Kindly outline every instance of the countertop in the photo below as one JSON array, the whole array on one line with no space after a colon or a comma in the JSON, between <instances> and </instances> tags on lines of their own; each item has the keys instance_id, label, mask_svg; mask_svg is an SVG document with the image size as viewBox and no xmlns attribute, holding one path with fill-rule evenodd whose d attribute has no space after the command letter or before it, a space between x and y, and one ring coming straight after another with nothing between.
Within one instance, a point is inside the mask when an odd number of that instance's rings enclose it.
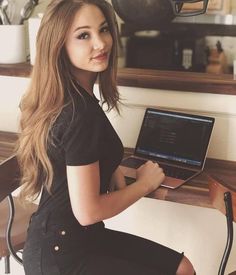
<instances>
[{"instance_id":1,"label":"countertop","mask_svg":"<svg viewBox=\"0 0 236 275\"><path fill-rule=\"evenodd\" d=\"M220 160L212 159L207 159L204 171L199 175L190 181L186 183L180 187L174 190L166 188L161 187L147 196L154 199L159 199L169 201L191 205L204 207L213 208L209 195L209 176L215 177L220 180L220 182L231 189L236 191L236 162ZM15 133L4 132L0 131L0 162L9 157L13 154L16 141L17 141L17 134ZM125 148L125 157L133 153L133 149L129 148Z\"/></svg>"}]
</instances>

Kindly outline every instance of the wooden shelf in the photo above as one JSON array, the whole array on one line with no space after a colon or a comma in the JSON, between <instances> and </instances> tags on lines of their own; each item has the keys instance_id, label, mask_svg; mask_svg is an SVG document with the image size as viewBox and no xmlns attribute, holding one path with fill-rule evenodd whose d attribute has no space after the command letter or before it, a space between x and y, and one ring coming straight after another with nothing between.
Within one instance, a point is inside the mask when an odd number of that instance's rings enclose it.
<instances>
[{"instance_id":1,"label":"wooden shelf","mask_svg":"<svg viewBox=\"0 0 236 275\"><path fill-rule=\"evenodd\" d=\"M190 92L205 93L221 94L236 95L236 80L234 80L233 75L223 74L219 75L203 73L180 72L176 71L146 70L146 69L123 68L118 70L118 85L123 86L158 89L171 90ZM21 63L23 64L4 65L0 65L0 75L5 76L25 77L29 77L32 69L32 66L28 63Z\"/></svg>"},{"instance_id":2,"label":"wooden shelf","mask_svg":"<svg viewBox=\"0 0 236 275\"><path fill-rule=\"evenodd\" d=\"M32 69L32 66L28 63L20 63L18 64L0 64L0 75L5 76L26 77L29 77Z\"/></svg>"},{"instance_id":3,"label":"wooden shelf","mask_svg":"<svg viewBox=\"0 0 236 275\"><path fill-rule=\"evenodd\" d=\"M236 82L233 78L233 75L223 74L220 75L203 73L195 73L187 72L171 71L151 70L143 69L125 68L119 70L118 77L118 84L122 86L126 86L159 89L192 92L222 94L236 95Z\"/></svg>"},{"instance_id":4,"label":"wooden shelf","mask_svg":"<svg viewBox=\"0 0 236 275\"><path fill-rule=\"evenodd\" d=\"M193 23L177 22L173 22L171 23L163 24L157 28L153 27L150 29L160 31L163 33L167 33L175 35L178 34L186 37L190 37L217 36L230 36L235 37L236 35L236 25L230 25L216 24L218 23L213 24L205 23L199 24L195 22ZM125 23L127 24L121 24L121 35L125 37L125 36L129 36L133 35L136 31L140 31L148 29L144 27L142 28L138 27L134 25Z\"/></svg>"}]
</instances>

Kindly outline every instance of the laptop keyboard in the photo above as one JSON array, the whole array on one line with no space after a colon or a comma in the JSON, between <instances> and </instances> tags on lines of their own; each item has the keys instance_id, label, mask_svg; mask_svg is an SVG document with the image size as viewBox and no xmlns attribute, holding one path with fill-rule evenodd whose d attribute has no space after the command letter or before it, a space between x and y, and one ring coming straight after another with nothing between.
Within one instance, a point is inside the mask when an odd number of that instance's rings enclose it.
<instances>
[{"instance_id":1,"label":"laptop keyboard","mask_svg":"<svg viewBox=\"0 0 236 275\"><path fill-rule=\"evenodd\" d=\"M192 171L181 168L171 166L163 164L159 164L160 166L163 170L166 176L182 179L184 180L192 176L197 172L193 171ZM142 165L146 162L146 160L137 158L133 158L131 157L122 161L122 165L132 168L134 168L136 169Z\"/></svg>"},{"instance_id":2,"label":"laptop keyboard","mask_svg":"<svg viewBox=\"0 0 236 275\"><path fill-rule=\"evenodd\" d=\"M130 157L126 159L125 158L122 162L122 165L132 168L135 168L136 169L142 165L147 161L143 159L141 159Z\"/></svg>"}]
</instances>

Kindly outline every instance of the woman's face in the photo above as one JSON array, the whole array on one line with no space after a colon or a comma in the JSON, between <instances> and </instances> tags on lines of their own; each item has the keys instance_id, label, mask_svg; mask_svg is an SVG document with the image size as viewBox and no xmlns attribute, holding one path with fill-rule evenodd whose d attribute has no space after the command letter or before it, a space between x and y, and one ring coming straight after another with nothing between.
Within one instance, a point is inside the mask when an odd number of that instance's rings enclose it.
<instances>
[{"instance_id":1,"label":"woman's face","mask_svg":"<svg viewBox=\"0 0 236 275\"><path fill-rule=\"evenodd\" d=\"M65 44L65 48L69 58L76 72L82 70L92 72L100 72L104 71L108 67L109 59L112 47L113 42L112 37L109 30L108 24L102 12L99 8L94 5L86 4L76 13L71 27L68 32Z\"/></svg>"}]
</instances>

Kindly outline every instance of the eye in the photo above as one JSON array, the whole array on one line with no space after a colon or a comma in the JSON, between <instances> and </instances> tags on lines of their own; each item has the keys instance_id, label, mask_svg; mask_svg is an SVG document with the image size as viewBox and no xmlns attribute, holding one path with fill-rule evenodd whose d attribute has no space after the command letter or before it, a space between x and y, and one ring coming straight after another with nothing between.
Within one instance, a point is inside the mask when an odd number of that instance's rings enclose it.
<instances>
[{"instance_id":1,"label":"eye","mask_svg":"<svg viewBox=\"0 0 236 275\"><path fill-rule=\"evenodd\" d=\"M108 26L105 26L101 28L100 32L104 33L109 32L110 32L110 30Z\"/></svg>"},{"instance_id":2,"label":"eye","mask_svg":"<svg viewBox=\"0 0 236 275\"><path fill-rule=\"evenodd\" d=\"M81 34L77 36L77 39L83 40L88 38L89 36L90 35L86 32L82 33Z\"/></svg>"}]
</instances>

